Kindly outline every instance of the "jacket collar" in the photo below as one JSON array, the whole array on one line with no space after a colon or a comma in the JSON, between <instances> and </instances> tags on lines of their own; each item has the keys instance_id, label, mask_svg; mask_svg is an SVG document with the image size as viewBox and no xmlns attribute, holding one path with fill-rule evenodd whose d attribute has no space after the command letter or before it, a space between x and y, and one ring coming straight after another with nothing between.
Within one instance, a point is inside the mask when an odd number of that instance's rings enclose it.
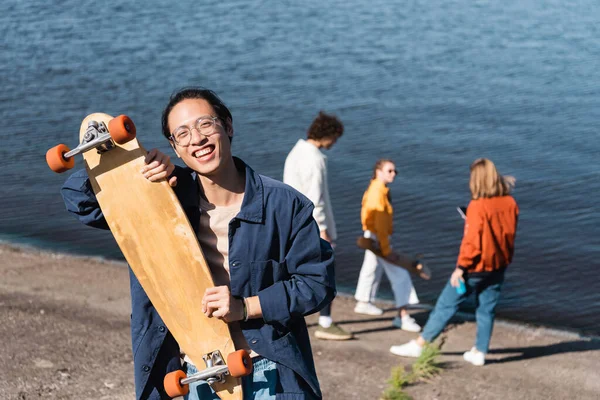
<instances>
[{"instance_id":1,"label":"jacket collar","mask_svg":"<svg viewBox=\"0 0 600 400\"><path fill-rule=\"evenodd\" d=\"M236 217L236 218L248 221L249 222L261 223L264 219L264 189L261 177L248 165L242 160L236 157L233 157L236 168L238 171L245 170L245 183L244 196L240 210ZM200 193L198 189L198 173L192 170L192 177L195 184L196 196L199 205L199 199Z\"/></svg>"},{"instance_id":2,"label":"jacket collar","mask_svg":"<svg viewBox=\"0 0 600 400\"><path fill-rule=\"evenodd\" d=\"M386 196L389 191L389 187L385 185L382 181L376 178L375 178L371 180L371 185L378 190L382 191Z\"/></svg>"}]
</instances>

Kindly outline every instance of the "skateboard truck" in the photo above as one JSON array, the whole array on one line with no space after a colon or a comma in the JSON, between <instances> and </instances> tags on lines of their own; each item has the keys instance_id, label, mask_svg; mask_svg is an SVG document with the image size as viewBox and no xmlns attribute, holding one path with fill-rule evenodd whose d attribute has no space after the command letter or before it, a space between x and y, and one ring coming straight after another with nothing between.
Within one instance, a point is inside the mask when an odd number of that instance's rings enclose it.
<instances>
[{"instance_id":1,"label":"skateboard truck","mask_svg":"<svg viewBox=\"0 0 600 400\"><path fill-rule=\"evenodd\" d=\"M217 366L224 366L225 362L219 350L212 352L207 354L202 357L208 369ZM207 382L211 385L216 382L223 382L225 373L221 373L207 379ZM188 378L189 379L192 377Z\"/></svg>"},{"instance_id":2,"label":"skateboard truck","mask_svg":"<svg viewBox=\"0 0 600 400\"><path fill-rule=\"evenodd\" d=\"M87 151L93 148L97 148L100 153L105 152L116 146L113 143L124 144L135 138L136 134L136 129L132 120L125 115L121 115L108 121L108 127L104 122L89 121L87 129L82 141L76 148L72 150L64 144L60 144L48 150L46 154L47 163L50 168L57 173L62 173L74 167L74 156Z\"/></svg>"},{"instance_id":3,"label":"skateboard truck","mask_svg":"<svg viewBox=\"0 0 600 400\"><path fill-rule=\"evenodd\" d=\"M88 121L88 127L81 143L77 148L65 154L65 157L71 157L77 154L82 153L92 148L97 148L98 152L102 153L107 151L114 147L110 134L106 125L104 122Z\"/></svg>"},{"instance_id":4,"label":"skateboard truck","mask_svg":"<svg viewBox=\"0 0 600 400\"><path fill-rule=\"evenodd\" d=\"M238 350L228 355L226 365L220 352L216 351L202 356L208 368L187 377L185 372L181 370L174 371L167 374L164 379L164 385L166 393L172 398L185 395L189 392L189 384L198 381L205 381L211 385L215 383L220 383L225 381L227 375L237 378L249 375L252 371L252 360L249 354L246 350Z\"/></svg>"}]
</instances>

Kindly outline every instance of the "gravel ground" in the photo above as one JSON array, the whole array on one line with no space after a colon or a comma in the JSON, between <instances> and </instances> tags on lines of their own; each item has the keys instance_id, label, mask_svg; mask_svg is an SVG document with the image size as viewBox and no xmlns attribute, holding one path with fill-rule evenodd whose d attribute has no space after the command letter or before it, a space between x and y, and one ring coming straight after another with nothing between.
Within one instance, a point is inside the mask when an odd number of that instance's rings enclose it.
<instances>
[{"instance_id":1,"label":"gravel ground","mask_svg":"<svg viewBox=\"0 0 600 400\"><path fill-rule=\"evenodd\" d=\"M129 331L130 302L125 264L52 253L0 244L0 339L0 399L134 399L134 393ZM495 329L488 363L483 367L475 367L462 361L462 353L471 348L475 334L475 323L457 319L448 329L442 357L445 368L437 378L408 387L405 391L415 399L583 399L600 399L600 341L567 333L499 322ZM326 399L379 399L386 386L392 367L400 365L410 366L410 360L397 357L387 352L391 345L404 343L417 335L390 328L393 309L378 318L353 314L354 301L348 296L340 296L335 300L333 314L335 321L355 334L356 340L338 342L313 339L312 344L321 386ZM422 324L426 321L428 311L415 309L412 315ZM307 320L313 332L317 318L311 315Z\"/></svg>"}]
</instances>

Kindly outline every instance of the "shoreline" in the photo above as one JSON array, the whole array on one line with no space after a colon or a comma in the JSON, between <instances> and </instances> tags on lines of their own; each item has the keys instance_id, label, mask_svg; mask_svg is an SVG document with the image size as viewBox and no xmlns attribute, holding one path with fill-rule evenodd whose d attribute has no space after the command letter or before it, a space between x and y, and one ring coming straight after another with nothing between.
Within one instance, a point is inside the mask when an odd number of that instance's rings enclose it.
<instances>
[{"instance_id":1,"label":"shoreline","mask_svg":"<svg viewBox=\"0 0 600 400\"><path fill-rule=\"evenodd\" d=\"M0 243L0 321L0 336L4 339L0 348L0 399L25 400L40 398L122 400L134 398L129 314L130 310L129 279L125 263L45 251ZM600 383L595 372L600 366L600 341L537 328L533 329L500 322L495 329L485 367L475 367L462 361L462 353L471 348L476 328L474 323L456 317L444 333L441 360L445 370L429 381L409 386L405 391L415 399L478 398L505 400L514 399L561 400L565 398L600 399ZM316 368L324 399L380 399L394 367L409 367L414 360L395 356L389 353L389 347L414 339L417 335L392 328L391 324L395 311L383 303L376 303L385 309L385 314L376 317L354 314L354 301L350 295L341 295L334 301L332 314L335 322L355 335L355 341L325 341L314 338L318 315L306 317ZM429 312L423 308L412 308L411 314L422 326Z\"/></svg>"},{"instance_id":2,"label":"shoreline","mask_svg":"<svg viewBox=\"0 0 600 400\"><path fill-rule=\"evenodd\" d=\"M495 325L505 326L519 330L541 332L556 336L562 336L566 338L583 339L600 340L600 334L588 334L569 327L535 324L527 321L513 320L501 317L495 318ZM58 258L65 257L101 263L122 265L123 267L127 267L126 261L122 260L112 259L101 256L91 255L87 255L38 247L34 245L0 239L0 250L4 247L15 250L29 252ZM474 321L474 314L469 312L459 311L456 315L457 318L467 321ZM431 311L435 305L421 303L414 306L408 306L408 309L424 310ZM392 308L394 303L392 300L388 300L378 299L377 302L387 308ZM342 298L353 299L353 294L345 292L338 292L336 298Z\"/></svg>"}]
</instances>

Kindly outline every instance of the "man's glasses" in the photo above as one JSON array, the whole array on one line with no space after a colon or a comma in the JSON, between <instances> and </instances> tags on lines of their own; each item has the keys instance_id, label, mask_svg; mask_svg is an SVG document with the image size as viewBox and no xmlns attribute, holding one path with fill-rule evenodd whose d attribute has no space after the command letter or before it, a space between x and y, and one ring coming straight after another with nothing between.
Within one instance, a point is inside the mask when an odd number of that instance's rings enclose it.
<instances>
[{"instance_id":1,"label":"man's glasses","mask_svg":"<svg viewBox=\"0 0 600 400\"><path fill-rule=\"evenodd\" d=\"M396 174L399 172L395 169L391 169L386 171L389 173L393 173Z\"/></svg>"},{"instance_id":2,"label":"man's glasses","mask_svg":"<svg viewBox=\"0 0 600 400\"><path fill-rule=\"evenodd\" d=\"M190 145L192 136L192 130L194 129L198 131L198 133L208 138L218 132L216 126L220 118L212 116L202 116L197 120L192 128L185 126L180 128L174 132L172 134L170 138L177 144L182 147L186 147Z\"/></svg>"}]
</instances>

